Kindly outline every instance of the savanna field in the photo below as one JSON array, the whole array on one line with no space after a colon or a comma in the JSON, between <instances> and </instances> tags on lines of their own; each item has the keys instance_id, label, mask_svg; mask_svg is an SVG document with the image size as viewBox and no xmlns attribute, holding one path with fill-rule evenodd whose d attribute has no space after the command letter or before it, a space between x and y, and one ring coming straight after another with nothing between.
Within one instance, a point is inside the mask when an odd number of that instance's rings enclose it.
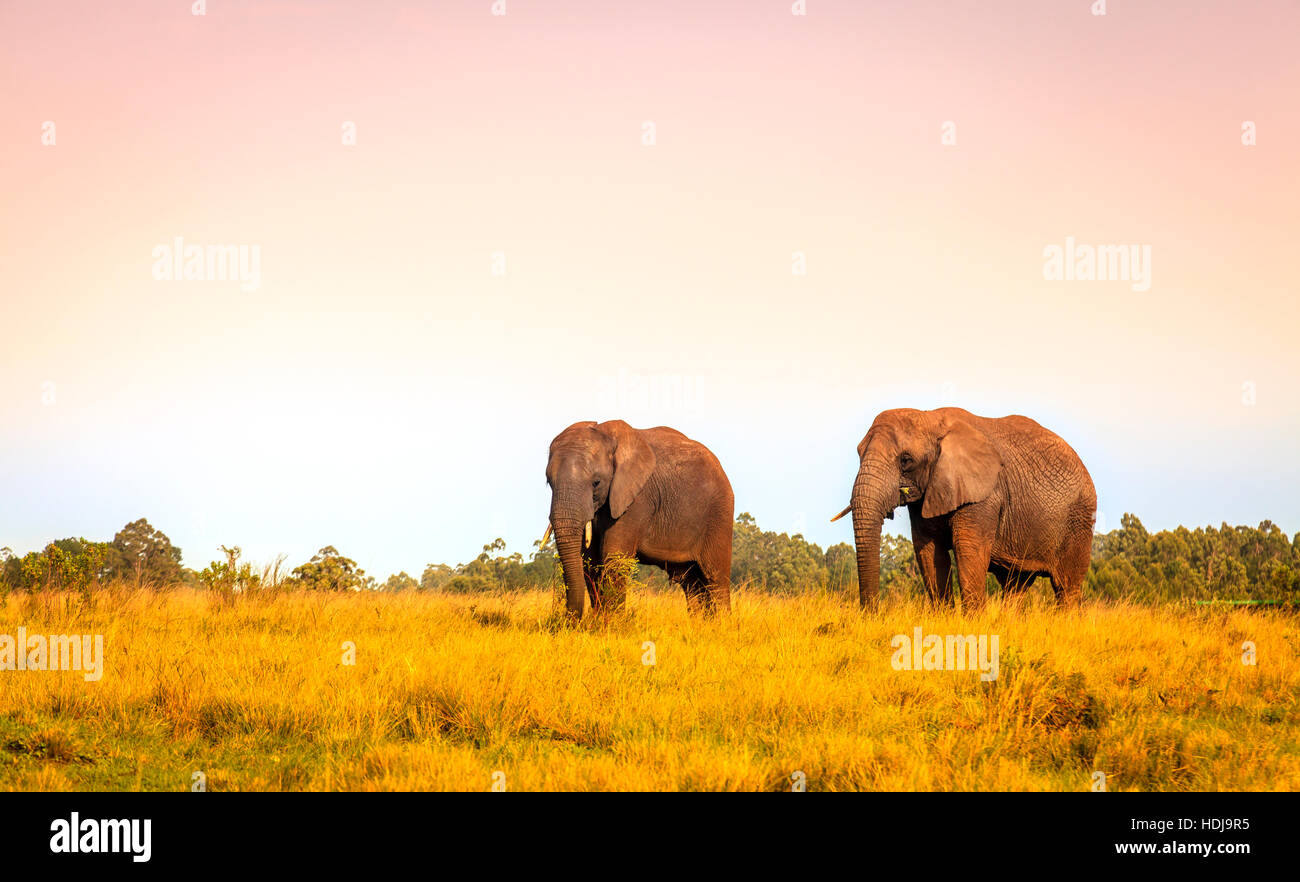
<instances>
[{"instance_id":1,"label":"savanna field","mask_svg":"<svg viewBox=\"0 0 1300 882\"><path fill-rule=\"evenodd\" d=\"M187 588L161 592L122 589L8 595L0 609L0 633L104 634L103 679L88 683L81 672L0 672L0 788L15 790L188 790L201 771L209 791L286 790L536 790L789 790L801 771L808 790L1090 790L1095 770L1105 771L1108 790L1293 790L1300 787L1300 634L1292 612L1089 601L1079 611L1060 612L1037 593L1019 607L993 600L978 617L898 598L864 614L847 594L818 592L782 597L738 589L730 618L690 619L680 594L634 591L624 612L567 626L548 591L524 591L460 596L421 592L273 592L231 596ZM998 634L1000 663L997 681L981 682L977 671L895 671L891 638L920 626L926 634ZM1243 665L1243 642L1255 643L1257 664Z\"/></svg>"}]
</instances>

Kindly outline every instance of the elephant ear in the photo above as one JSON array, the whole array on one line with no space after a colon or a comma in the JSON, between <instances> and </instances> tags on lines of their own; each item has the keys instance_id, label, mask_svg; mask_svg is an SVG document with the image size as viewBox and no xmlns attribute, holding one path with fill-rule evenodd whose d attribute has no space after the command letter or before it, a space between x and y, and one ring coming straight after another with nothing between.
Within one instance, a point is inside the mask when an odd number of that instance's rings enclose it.
<instances>
[{"instance_id":1,"label":"elephant ear","mask_svg":"<svg viewBox=\"0 0 1300 882\"><path fill-rule=\"evenodd\" d=\"M960 506L985 499L992 493L1002 466L1001 458L986 435L966 422L960 421L952 424L940 440L939 455L924 493L922 515L928 518L947 514Z\"/></svg>"},{"instance_id":2,"label":"elephant ear","mask_svg":"<svg viewBox=\"0 0 1300 882\"><path fill-rule=\"evenodd\" d=\"M610 511L614 518L620 517L632 502L656 467L656 457L650 445L642 438L640 433L621 420L612 420L601 424L595 428L613 439L615 444L614 457L614 470L609 496Z\"/></svg>"}]
</instances>

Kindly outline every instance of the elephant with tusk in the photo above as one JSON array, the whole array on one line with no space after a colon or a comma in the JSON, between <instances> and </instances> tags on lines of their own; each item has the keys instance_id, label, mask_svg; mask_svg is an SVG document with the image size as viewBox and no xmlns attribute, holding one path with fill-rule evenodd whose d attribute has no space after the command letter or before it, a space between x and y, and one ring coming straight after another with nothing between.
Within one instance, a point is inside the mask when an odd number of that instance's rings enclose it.
<instances>
[{"instance_id":1,"label":"elephant with tusk","mask_svg":"<svg viewBox=\"0 0 1300 882\"><path fill-rule=\"evenodd\" d=\"M592 526L591 521L587 521L584 528L584 537L583 548L585 549L589 547L591 543L592 533ZM545 546L549 540L552 534L552 525L548 520L540 545Z\"/></svg>"},{"instance_id":2,"label":"elephant with tusk","mask_svg":"<svg viewBox=\"0 0 1300 882\"><path fill-rule=\"evenodd\" d=\"M1049 576L1059 605L1077 605L1089 565L1097 501L1093 481L1078 455L1062 438L1025 416L983 418L956 407L926 411L899 409L881 412L858 446L859 466L849 505L831 520L853 513L861 605L870 606L878 599L881 525L900 504L908 506L915 556L929 595L937 601L951 602L950 553L955 560L964 608L978 609L985 603L985 573L992 572L1006 591L1021 592L1039 576Z\"/></svg>"},{"instance_id":3,"label":"elephant with tusk","mask_svg":"<svg viewBox=\"0 0 1300 882\"><path fill-rule=\"evenodd\" d=\"M729 612L734 500L731 485L717 458L703 445L670 428L636 429L621 420L575 423L558 435L551 444L545 476L553 494L543 546L553 531L566 582L566 607L571 618L582 618L587 595L594 610L611 609L622 604L628 573L619 567L609 568L610 596L602 595L601 578L607 564L620 557L660 567L684 590L691 613Z\"/></svg>"}]
</instances>

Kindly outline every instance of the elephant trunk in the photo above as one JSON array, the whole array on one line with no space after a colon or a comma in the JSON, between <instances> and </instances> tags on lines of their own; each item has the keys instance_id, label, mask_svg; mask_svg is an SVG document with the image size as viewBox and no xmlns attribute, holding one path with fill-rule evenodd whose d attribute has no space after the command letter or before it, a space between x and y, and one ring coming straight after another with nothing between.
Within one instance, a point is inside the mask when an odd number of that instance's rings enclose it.
<instances>
[{"instance_id":1,"label":"elephant trunk","mask_svg":"<svg viewBox=\"0 0 1300 882\"><path fill-rule=\"evenodd\" d=\"M879 595L880 557L881 531L884 518L893 508L897 500L897 481L892 484L884 477L881 467L870 468L865 460L855 481L851 499L858 573L860 604L865 608L876 605Z\"/></svg>"},{"instance_id":2,"label":"elephant trunk","mask_svg":"<svg viewBox=\"0 0 1300 882\"><path fill-rule=\"evenodd\" d=\"M581 499L574 494L557 494L553 497L550 518L554 531L557 550L562 567L566 586L566 609L571 618L580 619L584 613L586 590L582 554L585 546L590 543L591 516L588 512L590 501L584 506Z\"/></svg>"}]
</instances>

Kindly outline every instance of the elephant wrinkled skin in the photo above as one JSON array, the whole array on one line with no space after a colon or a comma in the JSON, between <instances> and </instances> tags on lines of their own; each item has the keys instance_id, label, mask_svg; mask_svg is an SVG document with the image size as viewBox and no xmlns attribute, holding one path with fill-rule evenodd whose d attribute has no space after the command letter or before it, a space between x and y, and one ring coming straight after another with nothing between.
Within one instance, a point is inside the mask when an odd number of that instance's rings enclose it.
<instances>
[{"instance_id":1,"label":"elephant wrinkled skin","mask_svg":"<svg viewBox=\"0 0 1300 882\"><path fill-rule=\"evenodd\" d=\"M880 534L883 521L900 505L908 506L916 559L929 595L937 601L952 601L949 551L955 560L964 608L977 609L985 604L985 573L992 572L1007 592L1024 591L1038 575L1049 577L1059 605L1077 605L1089 565L1096 508L1096 488L1080 458L1063 439L1025 416L983 418L956 407L929 411L898 409L881 412L857 448L860 462L849 506L839 516L852 511L862 606L873 605L879 596Z\"/></svg>"},{"instance_id":2,"label":"elephant wrinkled skin","mask_svg":"<svg viewBox=\"0 0 1300 882\"><path fill-rule=\"evenodd\" d=\"M628 576L625 568L604 566L616 558L631 558L663 568L673 582L683 587L691 613L730 611L730 576L734 503L732 488L718 460L705 446L670 428L635 429L619 419L602 423L576 422L552 441L545 477L552 491L549 529L553 529L566 583L568 612L573 619L582 617L587 594L595 611L621 606ZM609 588L607 597L602 589L602 573Z\"/></svg>"}]
</instances>

